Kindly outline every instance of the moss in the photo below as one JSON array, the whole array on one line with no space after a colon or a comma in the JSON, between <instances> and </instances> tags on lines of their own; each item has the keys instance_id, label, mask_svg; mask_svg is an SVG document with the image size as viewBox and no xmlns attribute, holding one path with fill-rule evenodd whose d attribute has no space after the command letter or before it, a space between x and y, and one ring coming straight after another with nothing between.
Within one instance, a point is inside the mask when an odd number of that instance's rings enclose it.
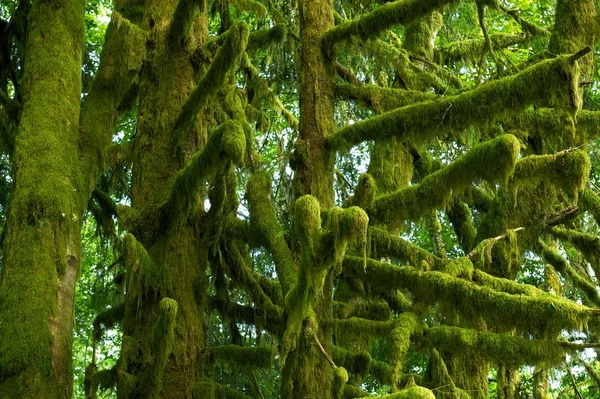
<instances>
[{"instance_id":1,"label":"moss","mask_svg":"<svg viewBox=\"0 0 600 399\"><path fill-rule=\"evenodd\" d=\"M600 239L598 236L579 232L578 231L555 227L554 226L551 230L552 235L561 240L569 243L576 247L583 255L590 264L596 276L600 276Z\"/></svg>"},{"instance_id":2,"label":"moss","mask_svg":"<svg viewBox=\"0 0 600 399\"><path fill-rule=\"evenodd\" d=\"M533 365L543 363L553 365L558 364L565 358L562 348L556 341L542 340L532 340L508 334L499 334L491 332L474 330L448 326L440 326L427 329L424 333L422 339L424 344L439 350L470 356L482 357L489 360L515 366L526 364Z\"/></svg>"},{"instance_id":3,"label":"moss","mask_svg":"<svg viewBox=\"0 0 600 399\"><path fill-rule=\"evenodd\" d=\"M442 99L411 105L344 127L328 138L329 147L344 151L364 141L373 140L394 136L403 141L411 141L416 144L428 142L433 137L466 129L470 127L481 127L504 116L522 112L528 106L533 104L539 106L550 104L564 110L574 116L581 107L581 102L577 97L579 69L571 57L559 57L552 60L543 61L515 75L487 83L467 92L454 96L448 96Z\"/></svg>"},{"instance_id":4,"label":"moss","mask_svg":"<svg viewBox=\"0 0 600 399\"><path fill-rule=\"evenodd\" d=\"M249 29L248 25L243 22L240 22L233 25L226 33L227 37L222 45L217 52L208 69L183 106L181 113L177 120L173 136L173 140L175 147L179 147L183 142L189 130L195 121L198 114L203 107L207 105L224 83L226 77L233 69L240 58L247 44Z\"/></svg>"},{"instance_id":5,"label":"moss","mask_svg":"<svg viewBox=\"0 0 600 399\"><path fill-rule=\"evenodd\" d=\"M246 149L246 137L240 123L236 121L229 121L222 124L211 133L207 142L203 149L193 156L184 168L177 174L169 200L163 206L164 212L169 216L170 220L177 220L185 218L201 204L202 200L200 196L207 179L222 171L229 160L239 165L243 162Z\"/></svg>"},{"instance_id":6,"label":"moss","mask_svg":"<svg viewBox=\"0 0 600 399\"><path fill-rule=\"evenodd\" d=\"M321 221L321 213L319 201L314 197L310 195L305 195L296 200L294 208L294 226L298 239L303 247L303 252L306 251L312 255L316 255L316 246L318 245L320 237Z\"/></svg>"},{"instance_id":7,"label":"moss","mask_svg":"<svg viewBox=\"0 0 600 399\"><path fill-rule=\"evenodd\" d=\"M353 206L357 206L363 209L367 209L371 207L372 204L377 192L377 188L376 183L374 179L371 175L367 174L362 174L359 178L359 180L353 196L344 204L344 207Z\"/></svg>"},{"instance_id":8,"label":"moss","mask_svg":"<svg viewBox=\"0 0 600 399\"><path fill-rule=\"evenodd\" d=\"M334 362L342 367L351 374L350 381L355 385L359 385L369 373L372 361L371 354L367 351L362 351L354 353L335 345L332 354Z\"/></svg>"},{"instance_id":9,"label":"moss","mask_svg":"<svg viewBox=\"0 0 600 399\"><path fill-rule=\"evenodd\" d=\"M333 313L335 318L344 319L352 317L356 317L368 319L376 321L389 321L391 318L391 311L389 306L386 302L366 301L340 302L335 301L333 304Z\"/></svg>"},{"instance_id":10,"label":"moss","mask_svg":"<svg viewBox=\"0 0 600 399\"><path fill-rule=\"evenodd\" d=\"M599 226L600 224L600 199L597 194L590 189L585 189L581 198L581 201L585 209L591 213L594 219Z\"/></svg>"},{"instance_id":11,"label":"moss","mask_svg":"<svg viewBox=\"0 0 600 399\"><path fill-rule=\"evenodd\" d=\"M127 287L128 301L132 301L137 298L137 307L136 312L139 310L144 299L151 295L169 292L172 283L170 274L167 269L156 265L142 244L138 242L132 234L126 234L124 241L124 250L123 254L127 277Z\"/></svg>"},{"instance_id":12,"label":"moss","mask_svg":"<svg viewBox=\"0 0 600 399\"><path fill-rule=\"evenodd\" d=\"M370 397L374 396L370 394L355 386L346 384L344 387L343 394L343 398L346 399L350 399L366 397Z\"/></svg>"},{"instance_id":13,"label":"moss","mask_svg":"<svg viewBox=\"0 0 600 399\"><path fill-rule=\"evenodd\" d=\"M407 24L419 18L428 14L437 9L454 2L453 0L434 0L422 1L410 0L412 1L393 2L385 4L366 14L357 19L346 21L329 30L323 38L326 50L329 55L333 55L333 48L336 43L349 39L355 36L365 40L376 37L379 33L399 24Z\"/></svg>"},{"instance_id":14,"label":"moss","mask_svg":"<svg viewBox=\"0 0 600 399\"><path fill-rule=\"evenodd\" d=\"M459 63L467 65L476 65L480 60L481 55L486 47L486 40L482 38L478 39L471 39L455 42L451 42L435 50L435 59L438 64L443 65L451 65L455 63ZM523 35L515 35L503 33L490 34L490 39L495 49L500 49L509 47L526 41L528 38Z\"/></svg>"},{"instance_id":15,"label":"moss","mask_svg":"<svg viewBox=\"0 0 600 399\"><path fill-rule=\"evenodd\" d=\"M553 184L561 188L565 193L571 195L577 202L579 195L585 188L589 179L591 165L588 155L583 151L580 150L571 152L563 152L553 155L529 156L520 160L516 165L513 180L516 191L521 184L537 184L542 181Z\"/></svg>"},{"instance_id":16,"label":"moss","mask_svg":"<svg viewBox=\"0 0 600 399\"><path fill-rule=\"evenodd\" d=\"M409 187L390 194L377 197L369 214L375 222L384 221L389 224L393 225L409 219L416 220L434 208L446 205L449 201L452 195L458 193L466 188L476 179L483 179L491 183L506 181L512 172L518 156L520 148L519 142L513 135L504 135L495 139L482 143L445 168L424 178L420 184ZM489 159L496 159L494 164L489 163Z\"/></svg>"},{"instance_id":17,"label":"moss","mask_svg":"<svg viewBox=\"0 0 600 399\"><path fill-rule=\"evenodd\" d=\"M538 244L540 249L541 254L546 262L547 262L566 279L570 281L573 285L583 292L590 301L596 306L600 306L600 296L595 285L589 282L588 279L582 276L569 265L568 261L561 256L558 251L540 240Z\"/></svg>"},{"instance_id":18,"label":"moss","mask_svg":"<svg viewBox=\"0 0 600 399\"><path fill-rule=\"evenodd\" d=\"M378 113L382 113L406 106L427 101L435 100L437 97L435 94L426 92L396 89L371 85L358 86L347 83L337 83L335 87L335 92L336 96L357 101L359 105L373 110Z\"/></svg>"},{"instance_id":19,"label":"moss","mask_svg":"<svg viewBox=\"0 0 600 399\"><path fill-rule=\"evenodd\" d=\"M399 392L387 395L378 396L379 399L435 399L435 395L432 391L426 388L417 386L403 390Z\"/></svg>"},{"instance_id":20,"label":"moss","mask_svg":"<svg viewBox=\"0 0 600 399\"><path fill-rule=\"evenodd\" d=\"M261 21L267 16L267 8L261 2L254 0L228 0L234 4L239 11L243 12L247 12L254 16Z\"/></svg>"},{"instance_id":21,"label":"moss","mask_svg":"<svg viewBox=\"0 0 600 399\"><path fill-rule=\"evenodd\" d=\"M443 15L437 11L433 11L433 12L422 17L418 18L406 26L404 40L404 47L410 52L414 54L430 60L433 59L434 44L437 33L443 24Z\"/></svg>"},{"instance_id":22,"label":"moss","mask_svg":"<svg viewBox=\"0 0 600 399\"><path fill-rule=\"evenodd\" d=\"M149 391L149 398L159 398L162 391L163 379L166 365L173 349L175 342L175 325L178 309L178 305L175 300L168 298L163 298L159 304L159 316L153 328L152 335L152 349L154 353L154 358L152 382L152 386Z\"/></svg>"},{"instance_id":23,"label":"moss","mask_svg":"<svg viewBox=\"0 0 600 399\"><path fill-rule=\"evenodd\" d=\"M376 338L389 336L395 325L393 321L387 322L375 321L354 317L349 319L339 320L333 320L333 325L335 340L337 344L352 351L359 352L365 350L369 350L371 346L371 342Z\"/></svg>"},{"instance_id":24,"label":"moss","mask_svg":"<svg viewBox=\"0 0 600 399\"><path fill-rule=\"evenodd\" d=\"M345 209L339 208L332 208L325 213L325 229L332 234L333 242L333 255L331 252L331 248L327 248L322 242L322 249L321 251L326 262L332 258L335 263L334 269L337 274L341 273L341 265L348 246L352 246L357 245L361 247L363 255L366 258L367 231L369 219L364 210L357 206L353 206Z\"/></svg>"},{"instance_id":25,"label":"moss","mask_svg":"<svg viewBox=\"0 0 600 399\"><path fill-rule=\"evenodd\" d=\"M287 32L287 28L285 24L279 23L270 28L254 31L249 34L248 43L246 48L246 52L251 53L267 46L273 43L281 43L284 39Z\"/></svg>"},{"instance_id":26,"label":"moss","mask_svg":"<svg viewBox=\"0 0 600 399\"><path fill-rule=\"evenodd\" d=\"M371 242L371 250L373 258L389 257L400 260L405 261L409 264L420 269L424 262L428 265L424 270L433 269L440 269L443 265L443 261L427 251L396 235L390 234L380 228L372 227L369 230L369 235Z\"/></svg>"},{"instance_id":27,"label":"moss","mask_svg":"<svg viewBox=\"0 0 600 399\"><path fill-rule=\"evenodd\" d=\"M262 368L268 368L272 366L273 348L268 346L254 347L243 347L235 345L222 345L217 347L210 347L206 349L209 361L213 362L217 360L229 363L235 366L241 367L250 366Z\"/></svg>"},{"instance_id":28,"label":"moss","mask_svg":"<svg viewBox=\"0 0 600 399\"><path fill-rule=\"evenodd\" d=\"M211 381L203 381L195 384L192 393L192 398L195 399L252 399L251 397L241 393L237 390L228 387Z\"/></svg>"},{"instance_id":29,"label":"moss","mask_svg":"<svg viewBox=\"0 0 600 399\"><path fill-rule=\"evenodd\" d=\"M475 240L477 233L477 231L473 222L471 211L465 202L457 199L452 204L447 211L447 215L453 227L464 253L466 254L472 251L475 245Z\"/></svg>"},{"instance_id":30,"label":"moss","mask_svg":"<svg viewBox=\"0 0 600 399\"><path fill-rule=\"evenodd\" d=\"M466 392L456 386L441 355L440 354L437 349L432 349L430 355L426 371L426 379L429 385L436 388L440 387L444 387L443 391L438 393L439 398L446 398L469 399L471 398Z\"/></svg>"},{"instance_id":31,"label":"moss","mask_svg":"<svg viewBox=\"0 0 600 399\"><path fill-rule=\"evenodd\" d=\"M421 321L414 313L402 313L395 321L396 327L391 331L390 338L392 344L390 352L390 365L392 372L391 378L392 380L392 389L394 393L399 390L399 384L403 369L403 365L413 336L421 330Z\"/></svg>"},{"instance_id":32,"label":"moss","mask_svg":"<svg viewBox=\"0 0 600 399\"><path fill-rule=\"evenodd\" d=\"M270 251L273 257L283 294L286 295L292 287L298 267L294 261L289 247L284 237L284 232L278 222L274 206L270 197L271 185L271 179L266 173L258 171L253 173L248 181L247 190L251 226L258 233L260 242Z\"/></svg>"},{"instance_id":33,"label":"moss","mask_svg":"<svg viewBox=\"0 0 600 399\"><path fill-rule=\"evenodd\" d=\"M169 36L173 44L177 46L188 41L188 36L193 25L197 13L203 12L206 7L206 0L179 0L171 21L169 28Z\"/></svg>"},{"instance_id":34,"label":"moss","mask_svg":"<svg viewBox=\"0 0 600 399\"><path fill-rule=\"evenodd\" d=\"M480 286L472 282L435 271L423 272L411 267L399 267L368 259L366 271L363 270L362 259L354 257L346 257L344 261L344 271L358 277L368 284L375 284L392 289L405 288L413 294L416 300L426 303L442 302L455 309L468 319L483 317L489 325L506 327L511 326L523 331L536 332L542 331L581 330L586 324L591 312L589 308L558 297L547 295L533 297L499 292L489 287Z\"/></svg>"},{"instance_id":35,"label":"moss","mask_svg":"<svg viewBox=\"0 0 600 399\"><path fill-rule=\"evenodd\" d=\"M408 186L413 176L413 157L410 152L408 147L395 138L376 141L371 151L368 172L375 180L379 194L386 194Z\"/></svg>"},{"instance_id":36,"label":"moss","mask_svg":"<svg viewBox=\"0 0 600 399\"><path fill-rule=\"evenodd\" d=\"M333 387L332 385L333 397L335 399L342 399L343 395L344 387L349 378L348 373L345 368L341 367L335 367L333 371Z\"/></svg>"},{"instance_id":37,"label":"moss","mask_svg":"<svg viewBox=\"0 0 600 399\"><path fill-rule=\"evenodd\" d=\"M94 334L96 341L100 340L103 331L111 328L122 321L124 317L124 313L125 305L121 304L110 308L97 315L93 322L94 330Z\"/></svg>"}]
</instances>

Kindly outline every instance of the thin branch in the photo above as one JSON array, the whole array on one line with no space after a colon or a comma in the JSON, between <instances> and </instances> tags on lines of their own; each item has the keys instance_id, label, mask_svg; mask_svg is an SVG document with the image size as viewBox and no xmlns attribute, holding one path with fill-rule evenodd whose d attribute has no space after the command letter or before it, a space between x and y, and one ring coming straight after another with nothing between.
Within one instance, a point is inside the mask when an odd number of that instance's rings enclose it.
<instances>
[{"instance_id":1,"label":"thin branch","mask_svg":"<svg viewBox=\"0 0 600 399\"><path fill-rule=\"evenodd\" d=\"M492 242L496 242L502 239L507 237L507 234L503 234L489 239L487 239L487 241ZM472 258L479 250L480 249L476 247L476 248L466 255L467 258ZM524 230L524 227L519 227L514 229L514 232L518 232Z\"/></svg>"}]
</instances>

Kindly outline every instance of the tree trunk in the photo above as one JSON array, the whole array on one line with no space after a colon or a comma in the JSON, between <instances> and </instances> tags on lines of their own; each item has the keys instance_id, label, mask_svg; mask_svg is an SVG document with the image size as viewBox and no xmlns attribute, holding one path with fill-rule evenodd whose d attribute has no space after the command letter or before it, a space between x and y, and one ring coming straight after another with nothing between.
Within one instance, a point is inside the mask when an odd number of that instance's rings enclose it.
<instances>
[{"instance_id":1,"label":"tree trunk","mask_svg":"<svg viewBox=\"0 0 600 399\"><path fill-rule=\"evenodd\" d=\"M23 101L15 146L13 175L14 183L4 247L4 266L0 293L0 397L25 398L71 398L73 380L71 353L75 283L80 267L79 235L84 204L79 194L82 182L78 167L78 124L80 108L82 55L84 32L84 1L47 1L39 0L34 2L31 11L23 80Z\"/></svg>"}]
</instances>

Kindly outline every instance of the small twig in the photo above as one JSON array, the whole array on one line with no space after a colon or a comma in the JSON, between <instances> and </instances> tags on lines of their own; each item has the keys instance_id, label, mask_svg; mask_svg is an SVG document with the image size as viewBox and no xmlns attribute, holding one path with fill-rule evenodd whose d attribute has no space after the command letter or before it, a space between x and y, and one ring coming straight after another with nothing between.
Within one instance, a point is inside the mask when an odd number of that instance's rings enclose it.
<instances>
[{"instance_id":1,"label":"small twig","mask_svg":"<svg viewBox=\"0 0 600 399\"><path fill-rule=\"evenodd\" d=\"M257 391L261 399L265 399L265 398L259 386L258 381L254 372L254 370L251 370L251 372L253 379L254 384Z\"/></svg>"},{"instance_id":2,"label":"small twig","mask_svg":"<svg viewBox=\"0 0 600 399\"><path fill-rule=\"evenodd\" d=\"M494 243L502 239L507 237L507 234L504 234L487 240L490 240L494 242ZM470 253L465 257L470 258L478 252L478 249L476 248L470 252ZM524 230L524 227L518 227L513 230L516 232Z\"/></svg>"},{"instance_id":3,"label":"small twig","mask_svg":"<svg viewBox=\"0 0 600 399\"><path fill-rule=\"evenodd\" d=\"M327 353L320 342L320 341L315 333L314 336L316 342L322 353L331 365L335 368L337 367L333 360L332 359Z\"/></svg>"},{"instance_id":4,"label":"small twig","mask_svg":"<svg viewBox=\"0 0 600 399\"><path fill-rule=\"evenodd\" d=\"M579 399L583 399L583 398L578 388L575 380L574 377L571 372L570 368L567 367L567 371L571 380L572 385L576 394Z\"/></svg>"}]
</instances>

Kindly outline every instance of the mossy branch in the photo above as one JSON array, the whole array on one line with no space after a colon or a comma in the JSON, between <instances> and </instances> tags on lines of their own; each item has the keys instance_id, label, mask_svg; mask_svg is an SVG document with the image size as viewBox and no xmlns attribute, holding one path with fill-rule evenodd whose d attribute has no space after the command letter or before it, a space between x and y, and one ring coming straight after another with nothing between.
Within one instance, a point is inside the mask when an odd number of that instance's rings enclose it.
<instances>
[{"instance_id":1,"label":"mossy branch","mask_svg":"<svg viewBox=\"0 0 600 399\"><path fill-rule=\"evenodd\" d=\"M275 43L279 43L283 41L287 32L287 28L285 24L279 23L270 28L254 31L249 34L248 43L246 49L247 53L251 53Z\"/></svg>"},{"instance_id":2,"label":"mossy branch","mask_svg":"<svg viewBox=\"0 0 600 399\"><path fill-rule=\"evenodd\" d=\"M403 313L395 320L396 326L391 332L390 337L392 344L390 352L390 365L392 372L392 391L395 392L400 389L399 384L403 369L403 364L405 360L412 338L415 334L419 333L422 327L422 323L418 316L412 313Z\"/></svg>"},{"instance_id":3,"label":"mossy branch","mask_svg":"<svg viewBox=\"0 0 600 399\"><path fill-rule=\"evenodd\" d=\"M486 359L504 364L516 366L525 364L534 365L542 363L549 364L558 364L564 359L564 352L562 347L557 341L543 340L531 340L512 335L447 326L439 326L426 329L422 337L422 344L444 351L464 355L480 356Z\"/></svg>"},{"instance_id":4,"label":"mossy branch","mask_svg":"<svg viewBox=\"0 0 600 399\"><path fill-rule=\"evenodd\" d=\"M369 227L369 234L371 249L371 253L373 258L389 257L404 261L413 266L418 268L422 268L426 270L431 269L440 269L443 265L444 261L427 251L396 235L390 234L384 230L376 227ZM423 261L427 263L427 267L422 266Z\"/></svg>"},{"instance_id":5,"label":"mossy branch","mask_svg":"<svg viewBox=\"0 0 600 399\"><path fill-rule=\"evenodd\" d=\"M221 313L230 320L237 322L253 325L257 325L271 333L278 336L282 334L285 328L284 320L283 318L273 314L258 314L253 307L241 305L218 297L210 296L208 302L209 308L214 311L217 311Z\"/></svg>"},{"instance_id":6,"label":"mossy branch","mask_svg":"<svg viewBox=\"0 0 600 399\"><path fill-rule=\"evenodd\" d=\"M323 40L326 52L331 56L333 55L333 48L337 43L357 37L363 40L374 38L380 33L397 25L404 25L411 22L420 17L424 16L437 9L441 8L445 5L457 2L454 0L401 0L385 4L366 14L355 20L347 20L331 29L324 35Z\"/></svg>"},{"instance_id":7,"label":"mossy branch","mask_svg":"<svg viewBox=\"0 0 600 399\"><path fill-rule=\"evenodd\" d=\"M536 332L540 331L581 330L590 316L596 316L593 309L550 295L531 297L505 293L436 271L424 272L409 266L400 267L368 259L366 271L362 265L362 258L346 257L344 261L344 270L371 285L378 285L393 289L405 288L414 294L417 300L427 303L443 302L460 311L466 317L482 317L494 325L512 326L523 331Z\"/></svg>"},{"instance_id":8,"label":"mossy branch","mask_svg":"<svg viewBox=\"0 0 600 399\"><path fill-rule=\"evenodd\" d=\"M391 318L391 311L389 305L384 302L369 301L359 302L345 302L333 301L333 313L335 318L344 319L355 317L363 318L376 321L389 321Z\"/></svg>"},{"instance_id":9,"label":"mossy branch","mask_svg":"<svg viewBox=\"0 0 600 399\"><path fill-rule=\"evenodd\" d=\"M574 115L581 106L577 97L579 69L570 56L562 56L551 60L543 61L515 75L487 83L465 93L436 100L407 106L354 124L341 129L329 137L327 142L330 148L342 151L348 150L364 141L373 140L394 136L403 141L413 141L417 143L424 143L435 137L446 133L459 131L471 127L484 126L490 122L511 114L521 112L531 104L542 106L549 103Z\"/></svg>"},{"instance_id":10,"label":"mossy branch","mask_svg":"<svg viewBox=\"0 0 600 399\"><path fill-rule=\"evenodd\" d=\"M403 390L396 393L374 397L374 399L435 399L435 395L432 391L426 388L418 386L414 386Z\"/></svg>"},{"instance_id":11,"label":"mossy branch","mask_svg":"<svg viewBox=\"0 0 600 399\"><path fill-rule=\"evenodd\" d=\"M284 237L284 231L279 224L274 206L270 197L271 187L271 180L266 172L256 171L250 178L247 185L247 193L250 216L250 222L252 229L258 233L258 239L271 253L274 260L279 281L281 282L282 291L284 296L289 292L294 283L299 268L293 259L291 251Z\"/></svg>"},{"instance_id":12,"label":"mossy branch","mask_svg":"<svg viewBox=\"0 0 600 399\"><path fill-rule=\"evenodd\" d=\"M243 162L246 150L246 137L241 123L233 119L222 124L211 133L207 142L203 149L193 156L184 168L176 176L169 200L162 207L164 214L169 216L170 220L175 220L186 217L195 210L201 200L200 196L201 188L208 179L221 171L229 161L239 165Z\"/></svg>"},{"instance_id":13,"label":"mossy branch","mask_svg":"<svg viewBox=\"0 0 600 399\"><path fill-rule=\"evenodd\" d=\"M581 198L582 203L586 210L590 212L594 218L594 219L600 227L600 198L595 192L590 189L585 189L582 197Z\"/></svg>"},{"instance_id":14,"label":"mossy branch","mask_svg":"<svg viewBox=\"0 0 600 399\"><path fill-rule=\"evenodd\" d=\"M464 155L447 167L424 178L419 184L376 198L369 213L374 222L383 222L397 225L406 220L415 220L426 214L430 210L447 204L453 194L459 193L478 179L482 179L492 183L506 181L511 174L517 160L520 149L520 144L517 138L511 135L504 135L492 140L482 143ZM490 163L489 159L494 159L495 163Z\"/></svg>"},{"instance_id":15,"label":"mossy branch","mask_svg":"<svg viewBox=\"0 0 600 399\"><path fill-rule=\"evenodd\" d=\"M564 278L568 280L581 291L582 291L591 302L598 307L600 307L600 296L595 285L582 276L570 266L569 262L561 256L557 250L547 245L540 239L538 243L540 249L540 253L545 261L552 265Z\"/></svg>"},{"instance_id":16,"label":"mossy branch","mask_svg":"<svg viewBox=\"0 0 600 399\"><path fill-rule=\"evenodd\" d=\"M361 105L380 113L386 112L395 109L414 104L437 99L439 97L432 93L381 87L374 85L369 85L359 86L347 83L338 83L335 87L335 95L341 97L357 101Z\"/></svg>"},{"instance_id":17,"label":"mossy branch","mask_svg":"<svg viewBox=\"0 0 600 399\"><path fill-rule=\"evenodd\" d=\"M434 58L439 65L451 65L460 62L469 65L473 65L479 62L480 57L487 45L486 39L470 39L457 42L451 42L435 50ZM490 40L494 48L506 48L526 41L527 37L523 35L514 35L502 33L489 34Z\"/></svg>"},{"instance_id":18,"label":"mossy branch","mask_svg":"<svg viewBox=\"0 0 600 399\"><path fill-rule=\"evenodd\" d=\"M237 390L228 387L211 381L204 381L195 384L192 393L192 398L195 399L253 399L253 398L242 393Z\"/></svg>"},{"instance_id":19,"label":"mossy branch","mask_svg":"<svg viewBox=\"0 0 600 399\"><path fill-rule=\"evenodd\" d=\"M209 362L213 362L217 360L229 363L236 366L244 367L249 366L263 368L268 368L272 366L272 359L274 354L273 348L269 346L251 347L244 347L236 345L222 345L215 347L210 347L206 349L205 353Z\"/></svg>"},{"instance_id":20,"label":"mossy branch","mask_svg":"<svg viewBox=\"0 0 600 399\"><path fill-rule=\"evenodd\" d=\"M179 147L193 124L200 110L212 99L219 89L225 82L226 77L233 69L239 60L246 47L248 39L249 29L248 25L243 22L238 22L232 26L226 33L226 37L222 45L217 52L207 71L197 86L192 92L183 106L182 111L176 122L173 138L174 147Z\"/></svg>"}]
</instances>

